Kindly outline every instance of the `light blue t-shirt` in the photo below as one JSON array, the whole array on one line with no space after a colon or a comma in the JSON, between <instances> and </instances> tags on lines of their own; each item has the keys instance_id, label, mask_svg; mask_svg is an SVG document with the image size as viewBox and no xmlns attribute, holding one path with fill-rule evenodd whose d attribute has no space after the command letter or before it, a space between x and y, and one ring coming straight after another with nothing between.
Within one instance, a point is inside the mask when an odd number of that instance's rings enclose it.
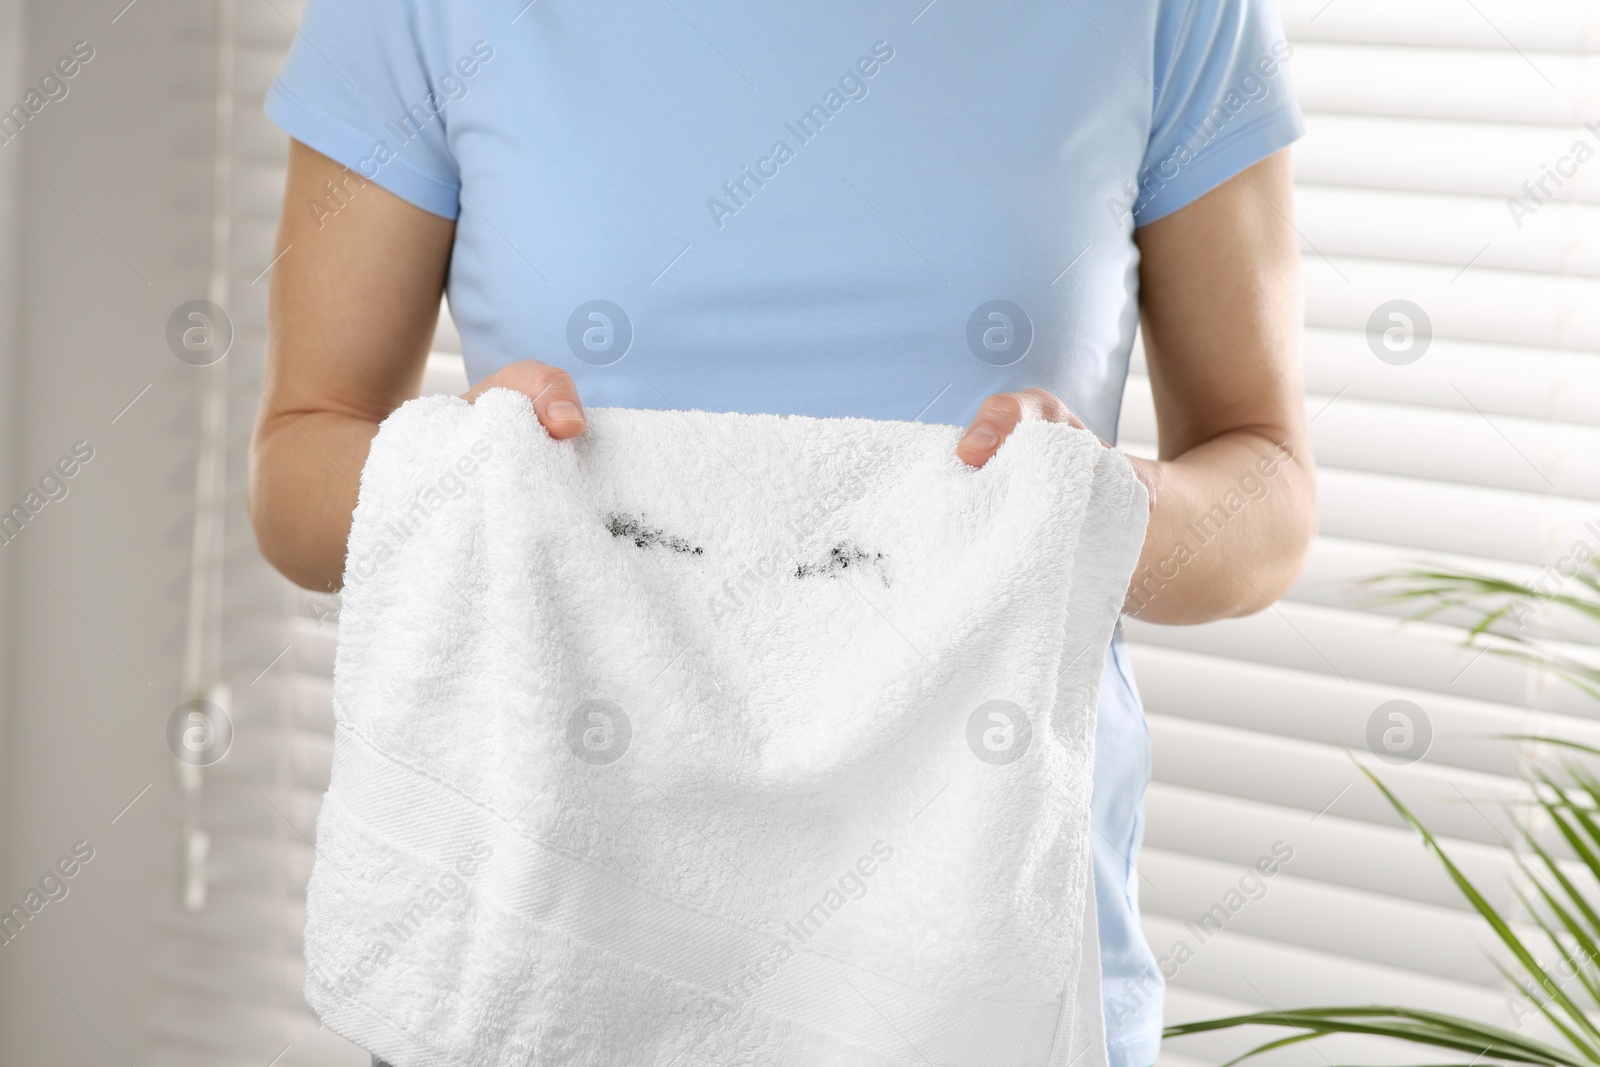
<instances>
[{"instance_id":1,"label":"light blue t-shirt","mask_svg":"<svg viewBox=\"0 0 1600 1067\"><path fill-rule=\"evenodd\" d=\"M426 211L458 220L447 294L473 382L510 362L531 357L569 369L585 404L967 422L988 394L1038 386L1060 395L1099 435L1113 442L1138 311L1136 227L1170 214L1302 133L1284 62L1291 52L1267 0L883 0L782 5L685 0L310 0L288 62L267 96L267 115L291 135ZM1148 733L1120 637L1109 651L1101 691L1094 796L1094 864L1108 1031L1113 1067L1145 1067L1157 1055L1162 977L1138 926L1136 861L1149 768ZM342 206L365 191L353 177L303 207L335 241Z\"/></svg>"}]
</instances>

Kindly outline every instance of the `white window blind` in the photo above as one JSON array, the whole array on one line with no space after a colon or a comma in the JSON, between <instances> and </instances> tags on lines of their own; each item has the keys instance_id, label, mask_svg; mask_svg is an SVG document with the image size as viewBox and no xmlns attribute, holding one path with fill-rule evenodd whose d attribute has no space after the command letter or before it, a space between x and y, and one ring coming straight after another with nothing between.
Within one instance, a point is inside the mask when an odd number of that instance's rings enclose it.
<instances>
[{"instance_id":1,"label":"white window blind","mask_svg":"<svg viewBox=\"0 0 1600 1067\"><path fill-rule=\"evenodd\" d=\"M258 555L245 510L247 448L258 405L265 350L266 300L284 173L287 139L260 114L264 95L293 38L304 0L217 0L209 6L214 24L196 19L196 66L211 58L233 111L219 145L198 129L191 150L223 152L232 175L227 196L217 198L214 224L225 232L226 307L236 332L226 359L227 435L220 608L211 623L222 630L220 676L236 733L228 757L203 771L201 823L209 838L204 907L195 912L176 908L164 932L151 976L158 989L152 1021L152 1067L367 1067L362 1050L321 1027L301 997L303 903L318 804L326 786L331 750L329 695L336 599L307 596L276 574ZM175 892L184 886L180 823L172 824Z\"/></svg>"},{"instance_id":2,"label":"white window blind","mask_svg":"<svg viewBox=\"0 0 1600 1067\"><path fill-rule=\"evenodd\" d=\"M1584 541L1599 552L1600 460L1600 160L1562 163L1581 139L1600 157L1600 72L1600 5L1589 3L1286 1L1281 3L1308 134L1294 149L1297 205L1307 287L1303 357L1320 485L1320 534L1305 576L1280 605L1249 618L1184 629L1128 623L1133 660L1150 718L1154 769L1140 882L1147 936L1161 957L1184 941L1193 951L1168 988L1169 1023L1266 1008L1391 1002L1469 1015L1516 1029L1520 1018L1485 953L1493 939L1349 759L1352 751L1399 791L1498 906L1518 915L1510 890L1509 825L1494 798L1514 798L1520 749L1483 737L1500 733L1558 734L1595 744L1597 704L1534 670L1460 648L1462 630L1442 623L1395 624L1406 609L1375 605L1359 580L1424 560L1528 579ZM1424 760L1391 767L1368 752L1367 721L1381 703L1406 698L1425 710L1435 738ZM1369 316L1394 298L1415 302L1432 322L1429 348L1409 365L1380 361L1368 343ZM1294 858L1204 942L1193 926L1277 840L1293 846ZM1122 425L1124 447L1153 455L1156 427L1141 363L1129 384ZM1164 1049L1164 1067L1217 1062L1269 1032L1189 1038ZM1417 1062L1417 1053L1345 1038L1332 1062ZM1321 1052L1305 1047L1273 1054L1276 1061L1325 1065ZM1515 219L1508 197L1536 209ZM1539 178L1560 163L1562 186Z\"/></svg>"},{"instance_id":3,"label":"white window blind","mask_svg":"<svg viewBox=\"0 0 1600 1067\"><path fill-rule=\"evenodd\" d=\"M1247 619L1189 628L1126 626L1153 736L1154 772L1139 882L1149 939L1162 957L1181 939L1193 950L1168 987L1169 1022L1263 1006L1401 1001L1510 1023L1505 992L1482 953L1488 937L1345 754L1365 755L1367 719L1380 703L1402 697L1424 707L1436 736L1427 758L1404 768L1369 760L1444 837L1466 870L1509 907L1503 816L1491 798L1515 795L1516 750L1473 738L1495 732L1557 732L1600 744L1595 705L1527 669L1459 650L1460 631L1439 623L1396 627L1397 611L1364 601L1355 581L1424 558L1528 576L1565 553L1600 513L1600 157L1586 164L1517 228L1505 202L1566 153L1600 114L1600 4L1569 2L1290 0L1282 5L1309 134L1294 150L1308 295L1303 355L1319 465L1321 534L1306 574L1283 604ZM365 1054L318 1026L300 996L303 893L331 750L329 695L338 601L293 589L258 558L245 516L243 469L265 349L265 301L287 140L260 115L261 98L288 49L303 2L234 0L229 295L236 336L228 364L228 455L222 661L237 736L228 759L204 772L203 819L211 840L206 908L173 921L157 963L156 1067L364 1065ZM1404 367L1381 362L1369 349L1365 325L1377 305L1401 297L1422 306L1433 326L1425 356ZM1294 858L1203 944L1191 927L1279 840ZM1155 430L1142 363L1136 359L1123 414L1123 445L1153 455ZM464 389L455 330L443 321L426 391ZM1166 1067L1218 1062L1242 1040L1226 1033L1169 1047ZM1379 1059L1374 1043L1353 1041L1337 1063ZM1320 1065L1317 1053L1301 1048L1277 1059Z\"/></svg>"}]
</instances>

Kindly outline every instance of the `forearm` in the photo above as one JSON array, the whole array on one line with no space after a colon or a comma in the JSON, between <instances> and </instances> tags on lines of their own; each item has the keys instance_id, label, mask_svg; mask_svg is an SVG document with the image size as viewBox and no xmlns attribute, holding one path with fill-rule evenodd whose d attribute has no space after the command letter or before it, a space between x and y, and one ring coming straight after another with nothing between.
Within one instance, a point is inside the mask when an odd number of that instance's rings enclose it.
<instances>
[{"instance_id":1,"label":"forearm","mask_svg":"<svg viewBox=\"0 0 1600 1067\"><path fill-rule=\"evenodd\" d=\"M1258 612L1287 591L1300 572L1315 534L1314 475L1309 447L1300 435L1266 429L1242 428L1223 433L1166 461L1139 461L1154 483L1156 503L1123 610L1145 621L1172 624L1195 623Z\"/></svg>"},{"instance_id":2,"label":"forearm","mask_svg":"<svg viewBox=\"0 0 1600 1067\"><path fill-rule=\"evenodd\" d=\"M453 245L454 222L422 210L295 140L290 146L288 174L270 293L267 365L260 387L263 400L251 447L249 510L262 554L288 578L307 589L339 589L361 471L380 421L420 390ZM306 204L321 202L332 188L352 189L359 190L332 222L304 209Z\"/></svg>"},{"instance_id":3,"label":"forearm","mask_svg":"<svg viewBox=\"0 0 1600 1067\"><path fill-rule=\"evenodd\" d=\"M1143 620L1174 624L1198 623L1262 610L1287 591L1300 572L1315 535L1314 475L1297 348L1303 318L1299 284L1299 238L1292 224L1292 173L1286 148L1271 155L1177 211L1138 229L1143 340L1160 447L1160 462L1141 462L1156 486L1154 511L1125 609Z\"/></svg>"},{"instance_id":4,"label":"forearm","mask_svg":"<svg viewBox=\"0 0 1600 1067\"><path fill-rule=\"evenodd\" d=\"M285 413L269 408L258 423L252 454L249 501L251 519L262 554L284 575L305 588L331 592L341 587L347 543L358 494L359 476L378 428L376 421L335 411Z\"/></svg>"}]
</instances>

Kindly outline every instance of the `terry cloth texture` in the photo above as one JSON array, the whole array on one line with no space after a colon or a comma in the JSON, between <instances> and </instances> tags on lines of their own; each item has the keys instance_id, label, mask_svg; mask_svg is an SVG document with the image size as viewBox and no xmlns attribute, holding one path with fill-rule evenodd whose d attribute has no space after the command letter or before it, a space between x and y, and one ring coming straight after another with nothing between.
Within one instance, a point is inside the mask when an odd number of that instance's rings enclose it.
<instances>
[{"instance_id":1,"label":"terry cloth texture","mask_svg":"<svg viewBox=\"0 0 1600 1067\"><path fill-rule=\"evenodd\" d=\"M552 441L521 394L492 389L471 405L453 396L412 400L383 423L364 470L350 542L334 684L335 749L307 902L305 994L328 1025L398 1067L749 1065L753 1067L1088 1067L1105 1062L1088 838L1097 682L1146 523L1147 494L1124 456L1069 426L1024 422L981 471L955 459L959 427L848 419L594 408L579 439Z\"/></svg>"}]
</instances>

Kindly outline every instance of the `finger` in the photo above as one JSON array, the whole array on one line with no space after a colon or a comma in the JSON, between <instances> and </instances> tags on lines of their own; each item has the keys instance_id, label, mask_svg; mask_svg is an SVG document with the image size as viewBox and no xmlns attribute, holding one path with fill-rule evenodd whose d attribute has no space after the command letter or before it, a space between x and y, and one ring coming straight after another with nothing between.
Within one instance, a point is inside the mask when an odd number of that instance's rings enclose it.
<instances>
[{"instance_id":1,"label":"finger","mask_svg":"<svg viewBox=\"0 0 1600 1067\"><path fill-rule=\"evenodd\" d=\"M540 423L554 439L567 439L584 432L586 421L575 384L567 372L536 360L525 360L509 365L487 378L465 396L470 402L488 388L505 387L522 393L530 399Z\"/></svg>"},{"instance_id":2,"label":"finger","mask_svg":"<svg viewBox=\"0 0 1600 1067\"><path fill-rule=\"evenodd\" d=\"M568 373L558 368L545 367L536 390L527 390L540 422L555 439L565 439L579 435L585 430L586 422L575 384Z\"/></svg>"},{"instance_id":3,"label":"finger","mask_svg":"<svg viewBox=\"0 0 1600 1067\"><path fill-rule=\"evenodd\" d=\"M1088 429L1087 425L1056 395L1042 388L1029 388L1015 394L1021 403L1024 419L1037 419L1054 423L1065 423L1079 429Z\"/></svg>"},{"instance_id":4,"label":"finger","mask_svg":"<svg viewBox=\"0 0 1600 1067\"><path fill-rule=\"evenodd\" d=\"M956 448L957 457L971 466L982 467L995 453L1024 416L1025 400L1018 394L995 394L985 400Z\"/></svg>"}]
</instances>

